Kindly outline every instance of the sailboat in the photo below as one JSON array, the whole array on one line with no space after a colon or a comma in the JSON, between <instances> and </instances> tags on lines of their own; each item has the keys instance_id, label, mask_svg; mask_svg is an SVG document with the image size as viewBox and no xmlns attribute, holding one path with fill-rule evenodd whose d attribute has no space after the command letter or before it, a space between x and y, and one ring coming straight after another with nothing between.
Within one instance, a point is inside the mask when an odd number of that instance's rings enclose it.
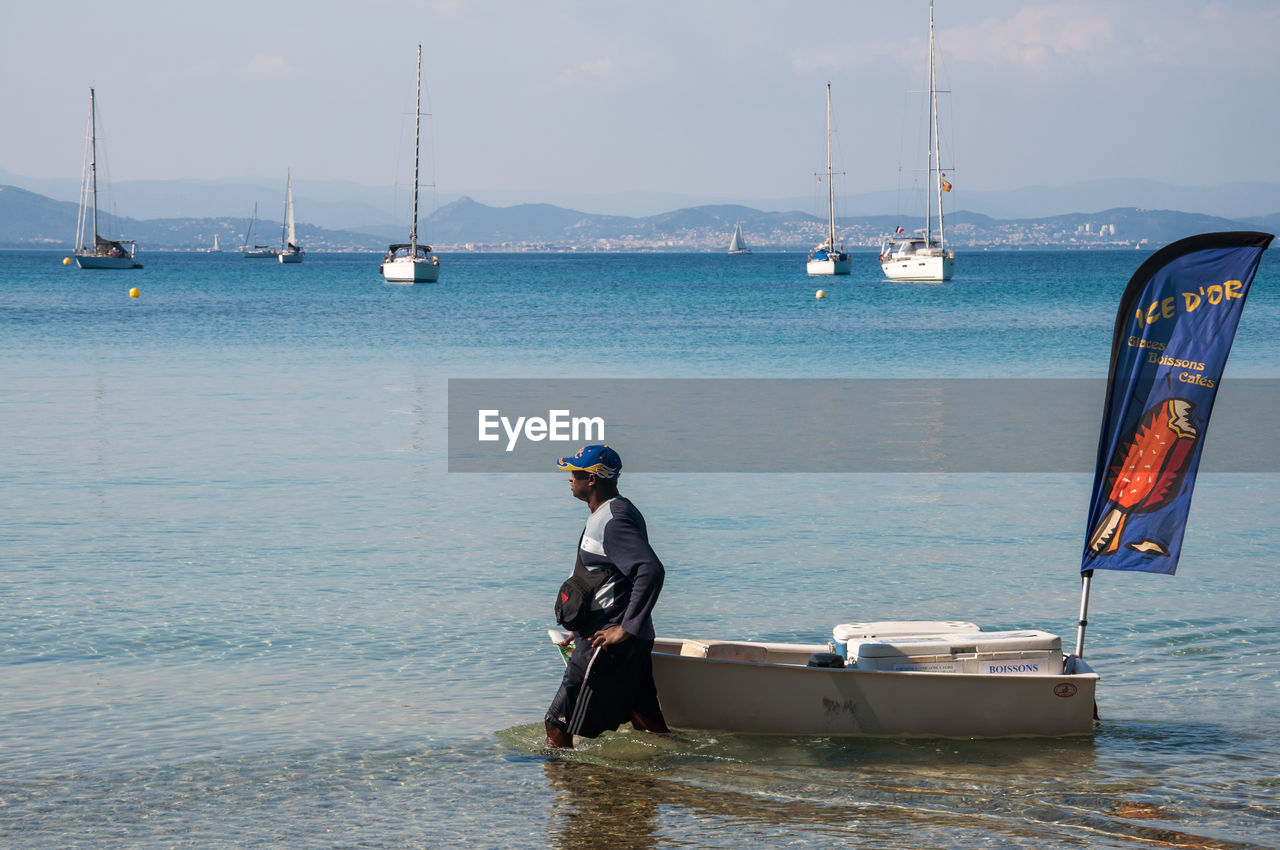
<instances>
[{"instance_id":1,"label":"sailboat","mask_svg":"<svg viewBox=\"0 0 1280 850\"><path fill-rule=\"evenodd\" d=\"M96 111L95 90L91 87L89 118L85 165L83 171L75 249L74 254L78 267L82 269L125 269L142 268L141 264L135 261L136 246L134 240L114 240L104 239L99 235L98 218L96 146ZM92 244L87 244L86 215L91 208L92 214L90 225L92 232Z\"/></svg>"},{"instance_id":2,"label":"sailboat","mask_svg":"<svg viewBox=\"0 0 1280 850\"><path fill-rule=\"evenodd\" d=\"M807 271L809 275L847 275L851 273L852 264L848 253L836 249L835 222L831 135L831 85L827 83L827 177L828 199L828 230L826 240L810 253L807 262Z\"/></svg>"},{"instance_id":3,"label":"sailboat","mask_svg":"<svg viewBox=\"0 0 1280 850\"><path fill-rule=\"evenodd\" d=\"M751 250L747 245L743 237L741 224L737 223L727 252L732 255L739 254L750 254Z\"/></svg>"},{"instance_id":4,"label":"sailboat","mask_svg":"<svg viewBox=\"0 0 1280 850\"><path fill-rule=\"evenodd\" d=\"M438 280L440 269L439 259L432 251L431 246L418 243L418 209L421 99L421 44L419 44L417 57L417 95L415 113L415 149L411 229L408 243L390 245L379 269L387 283L411 284L419 282L434 282Z\"/></svg>"},{"instance_id":5,"label":"sailboat","mask_svg":"<svg viewBox=\"0 0 1280 850\"><path fill-rule=\"evenodd\" d=\"M895 234L886 238L881 247L879 258L883 272L890 280L945 281L951 279L955 260L954 252L947 249L945 240L942 199L942 192L951 192L951 184L941 169L937 99L933 4L931 0L929 23L929 128L925 215L925 227L908 236L900 226ZM932 209L936 204L937 230L933 229Z\"/></svg>"},{"instance_id":6,"label":"sailboat","mask_svg":"<svg viewBox=\"0 0 1280 850\"><path fill-rule=\"evenodd\" d=\"M247 231L242 249L242 255L246 258L269 258L276 255L276 249L269 246L256 244L256 226L258 206L255 201L252 217Z\"/></svg>"},{"instance_id":7,"label":"sailboat","mask_svg":"<svg viewBox=\"0 0 1280 850\"><path fill-rule=\"evenodd\" d=\"M285 203L285 218L282 230L282 244L278 257L280 263L301 263L305 252L297 243L291 183L291 175L287 170L287 177Z\"/></svg>"},{"instance_id":8,"label":"sailboat","mask_svg":"<svg viewBox=\"0 0 1280 850\"><path fill-rule=\"evenodd\" d=\"M219 239L218 234L215 233L213 240L213 244L210 252L217 253L222 251L219 245Z\"/></svg>"}]
</instances>

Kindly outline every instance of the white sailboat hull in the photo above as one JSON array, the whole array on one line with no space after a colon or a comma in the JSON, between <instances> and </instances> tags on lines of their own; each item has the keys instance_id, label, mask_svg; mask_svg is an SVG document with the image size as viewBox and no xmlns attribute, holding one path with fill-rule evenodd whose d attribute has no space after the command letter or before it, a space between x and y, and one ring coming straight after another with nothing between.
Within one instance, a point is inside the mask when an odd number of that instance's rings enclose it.
<instances>
[{"instance_id":1,"label":"white sailboat hull","mask_svg":"<svg viewBox=\"0 0 1280 850\"><path fill-rule=\"evenodd\" d=\"M302 263L305 252L300 251L284 251L277 255L280 263L285 264L289 264Z\"/></svg>"},{"instance_id":2,"label":"white sailboat hull","mask_svg":"<svg viewBox=\"0 0 1280 850\"><path fill-rule=\"evenodd\" d=\"M384 261L380 269L387 283L411 284L423 282L438 282L441 267L433 255L430 259L420 258L398 258Z\"/></svg>"},{"instance_id":3,"label":"white sailboat hull","mask_svg":"<svg viewBox=\"0 0 1280 850\"><path fill-rule=\"evenodd\" d=\"M277 253L275 249L264 249L254 248L252 249L245 249L242 253L243 258L270 258L276 256Z\"/></svg>"},{"instance_id":4,"label":"white sailboat hull","mask_svg":"<svg viewBox=\"0 0 1280 850\"><path fill-rule=\"evenodd\" d=\"M75 257L78 267L82 269L129 269L142 268L141 264L129 256L106 256L76 253Z\"/></svg>"},{"instance_id":5,"label":"white sailboat hull","mask_svg":"<svg viewBox=\"0 0 1280 850\"><path fill-rule=\"evenodd\" d=\"M953 255L938 254L931 256L913 256L885 259L880 264L886 277L892 280L919 281L946 281L951 279L953 273L955 260Z\"/></svg>"},{"instance_id":6,"label":"white sailboat hull","mask_svg":"<svg viewBox=\"0 0 1280 850\"><path fill-rule=\"evenodd\" d=\"M809 260L806 267L808 275L850 275L852 268L852 259L828 259Z\"/></svg>"}]
</instances>

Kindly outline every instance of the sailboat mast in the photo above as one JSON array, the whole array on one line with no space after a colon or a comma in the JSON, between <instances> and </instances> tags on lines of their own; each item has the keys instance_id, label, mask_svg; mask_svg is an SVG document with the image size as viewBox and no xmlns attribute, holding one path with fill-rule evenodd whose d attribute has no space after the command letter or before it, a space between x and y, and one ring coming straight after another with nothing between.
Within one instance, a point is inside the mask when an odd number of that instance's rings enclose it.
<instances>
[{"instance_id":1,"label":"sailboat mast","mask_svg":"<svg viewBox=\"0 0 1280 850\"><path fill-rule=\"evenodd\" d=\"M287 170L285 206L284 213L282 217L281 246L281 250L284 250L287 246L288 215L289 211L289 202L290 182L289 171Z\"/></svg>"},{"instance_id":2,"label":"sailboat mast","mask_svg":"<svg viewBox=\"0 0 1280 850\"><path fill-rule=\"evenodd\" d=\"M421 57L422 47L419 43L417 59L417 88L415 112L415 148L412 214L412 221L410 237L411 248L410 257L417 257L418 202L420 142L421 65Z\"/></svg>"},{"instance_id":3,"label":"sailboat mast","mask_svg":"<svg viewBox=\"0 0 1280 850\"><path fill-rule=\"evenodd\" d=\"M832 180L833 170L831 132L831 84L828 82L826 87L827 91L826 95L827 99L826 107L827 115L827 184L829 199L829 219L828 246L830 250L835 250L834 205L834 192Z\"/></svg>"},{"instance_id":4,"label":"sailboat mast","mask_svg":"<svg viewBox=\"0 0 1280 850\"><path fill-rule=\"evenodd\" d=\"M93 213L92 217L93 231L93 251L96 255L98 240L98 212L96 178L96 119L95 90L91 86L90 95L90 126L91 148L90 169Z\"/></svg>"},{"instance_id":5,"label":"sailboat mast","mask_svg":"<svg viewBox=\"0 0 1280 850\"><path fill-rule=\"evenodd\" d=\"M296 238L291 186L291 171L287 169L287 175L285 209L285 220L282 226L282 233L284 245L281 247L287 248L296 242Z\"/></svg>"},{"instance_id":6,"label":"sailboat mast","mask_svg":"<svg viewBox=\"0 0 1280 850\"><path fill-rule=\"evenodd\" d=\"M252 216L244 240L244 247L247 248L253 245L256 240L254 238L256 231L256 216L258 205L255 200Z\"/></svg>"},{"instance_id":7,"label":"sailboat mast","mask_svg":"<svg viewBox=\"0 0 1280 850\"><path fill-rule=\"evenodd\" d=\"M930 114L930 163L931 169L930 178L934 185L934 193L937 199L937 206L939 229L939 247L945 250L945 235L943 225L942 180L940 157L940 143L938 123L933 4L931 0L930 5L929 38ZM928 217L926 221L926 240L930 237Z\"/></svg>"}]
</instances>

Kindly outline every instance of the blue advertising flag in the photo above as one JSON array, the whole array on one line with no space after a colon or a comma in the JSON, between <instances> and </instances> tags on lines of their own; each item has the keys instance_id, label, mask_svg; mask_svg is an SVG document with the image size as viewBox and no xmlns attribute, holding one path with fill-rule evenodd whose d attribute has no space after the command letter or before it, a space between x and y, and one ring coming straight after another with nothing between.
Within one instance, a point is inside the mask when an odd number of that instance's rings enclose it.
<instances>
[{"instance_id":1,"label":"blue advertising flag","mask_svg":"<svg viewBox=\"0 0 1280 850\"><path fill-rule=\"evenodd\" d=\"M1121 300L1114 331L1109 378L1081 572L1104 569L1175 574L1192 491L1213 404L1250 285L1273 235L1254 232L1230 232L1199 235L1178 241L1153 254L1132 277Z\"/></svg>"}]
</instances>

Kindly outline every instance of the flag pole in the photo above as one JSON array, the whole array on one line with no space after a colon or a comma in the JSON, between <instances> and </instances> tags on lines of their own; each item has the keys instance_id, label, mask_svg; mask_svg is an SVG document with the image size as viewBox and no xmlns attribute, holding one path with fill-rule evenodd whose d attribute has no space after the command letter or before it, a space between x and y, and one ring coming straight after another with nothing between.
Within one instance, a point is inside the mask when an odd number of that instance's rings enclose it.
<instances>
[{"instance_id":1,"label":"flag pole","mask_svg":"<svg viewBox=\"0 0 1280 850\"><path fill-rule=\"evenodd\" d=\"M1089 595L1093 570L1089 570L1082 573L1082 593L1078 619L1075 652L1075 656L1082 657L1084 645L1084 635L1087 624L1087 615Z\"/></svg>"}]
</instances>

